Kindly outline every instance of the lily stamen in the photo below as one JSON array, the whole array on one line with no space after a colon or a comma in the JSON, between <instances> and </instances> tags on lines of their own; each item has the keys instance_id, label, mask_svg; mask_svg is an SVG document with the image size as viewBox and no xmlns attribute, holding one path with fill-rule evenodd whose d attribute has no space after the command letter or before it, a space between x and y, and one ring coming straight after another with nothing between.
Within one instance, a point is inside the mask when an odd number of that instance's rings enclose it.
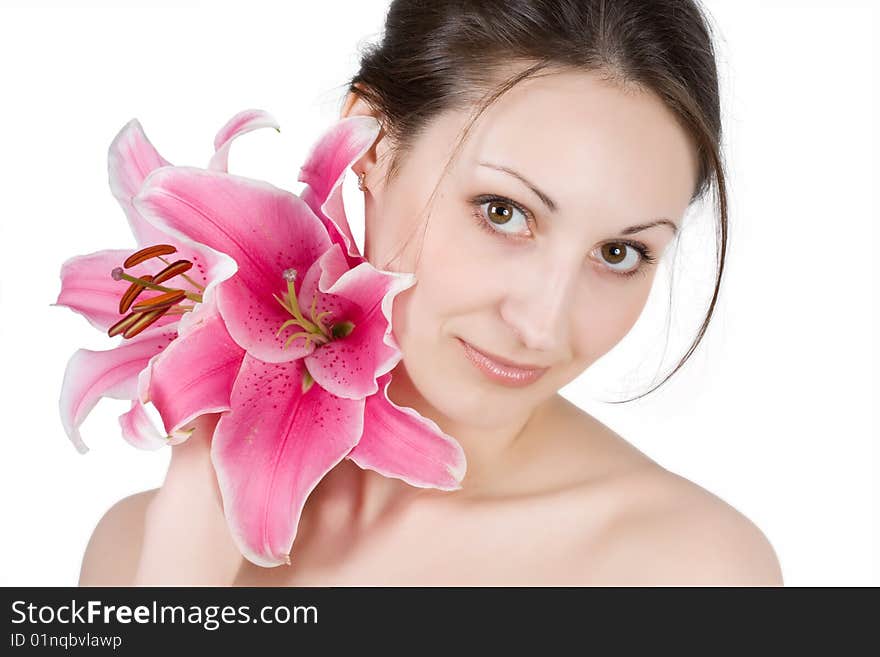
<instances>
[{"instance_id":1,"label":"lily stamen","mask_svg":"<svg viewBox=\"0 0 880 657\"><path fill-rule=\"evenodd\" d=\"M139 283L131 283L128 289L121 299L119 306L119 313L124 314L128 311L131 305L144 289L146 288ZM149 282L153 282L153 277L148 274L141 279Z\"/></svg>"},{"instance_id":2,"label":"lily stamen","mask_svg":"<svg viewBox=\"0 0 880 657\"><path fill-rule=\"evenodd\" d=\"M151 325L167 313L182 314L193 310L195 305L182 306L178 304L185 299L198 303L203 302L202 293L204 288L184 274L194 266L190 260L180 259L170 263L162 257L177 252L173 245L160 244L141 249L124 260L124 267L133 267L152 258L159 258L166 266L157 273L136 277L124 272L122 267L116 267L111 272L111 277L115 280L126 280L131 284L120 299L119 308L120 315L132 311L108 329L108 335L112 337L121 333L125 339L133 337ZM199 292L173 288L160 284L180 275L197 288ZM145 289L155 290L162 293L145 300L135 302Z\"/></svg>"},{"instance_id":3,"label":"lily stamen","mask_svg":"<svg viewBox=\"0 0 880 657\"><path fill-rule=\"evenodd\" d=\"M185 292L182 290L176 290L136 303L131 309L137 312L150 311L175 305L180 301L185 298Z\"/></svg>"},{"instance_id":4,"label":"lily stamen","mask_svg":"<svg viewBox=\"0 0 880 657\"><path fill-rule=\"evenodd\" d=\"M324 326L321 321L324 315L330 314L331 311L322 312L316 318L315 314L317 298L317 292L313 298L310 315L314 322L305 319L299 307L295 289L295 282L297 273L295 269L285 269L282 275L287 284L287 293L283 299L273 293L273 297L295 318L286 321L281 325L275 335L279 336L284 329L290 326L296 326L304 330L288 337L283 347L286 348L296 337L305 337L307 348L313 341L318 346L326 343L333 339L332 335Z\"/></svg>"},{"instance_id":5,"label":"lily stamen","mask_svg":"<svg viewBox=\"0 0 880 657\"><path fill-rule=\"evenodd\" d=\"M298 304L294 284L296 277L296 269L287 269L281 274L287 283L288 292L283 299L273 293L273 297L295 318L284 322L276 332L275 337L279 336L283 330L290 326L295 326L305 329L288 337L282 348L286 348L297 337L305 338L307 348L313 342L320 346L330 341L348 336L353 330L355 326L353 322L349 321L338 322L328 327L324 325L323 320L326 316L334 313L330 310L315 314L318 296L318 291L313 295L309 314L313 321L310 322L303 317Z\"/></svg>"},{"instance_id":6,"label":"lily stamen","mask_svg":"<svg viewBox=\"0 0 880 657\"><path fill-rule=\"evenodd\" d=\"M129 328L133 323L143 316L143 313L135 313L133 312L122 319L108 329L108 333L109 337L113 337L118 334L123 332Z\"/></svg>"},{"instance_id":7,"label":"lily stamen","mask_svg":"<svg viewBox=\"0 0 880 657\"><path fill-rule=\"evenodd\" d=\"M129 338L133 337L147 328L165 314L171 306L167 306L159 309L144 313L138 313L139 319L129 326L123 333L123 338Z\"/></svg>"},{"instance_id":8,"label":"lily stamen","mask_svg":"<svg viewBox=\"0 0 880 657\"><path fill-rule=\"evenodd\" d=\"M111 272L111 277L115 280L126 280L132 283L136 283L146 288L164 292L177 292L178 290L160 285L154 283L143 278L138 278L122 272L122 268L116 267ZM202 298L199 294L187 291L184 291L186 298L196 302L202 302Z\"/></svg>"},{"instance_id":9,"label":"lily stamen","mask_svg":"<svg viewBox=\"0 0 880 657\"><path fill-rule=\"evenodd\" d=\"M109 338L122 333L124 338L129 338L133 337L148 327L160 318L173 307L171 306L165 306L165 307L150 311L144 312L133 312L128 315L112 326L108 330Z\"/></svg>"},{"instance_id":10,"label":"lily stamen","mask_svg":"<svg viewBox=\"0 0 880 657\"><path fill-rule=\"evenodd\" d=\"M123 263L123 267L127 269L154 257L158 257L164 255L169 255L174 253L178 250L174 246L166 244L160 244L141 249L128 257Z\"/></svg>"},{"instance_id":11,"label":"lily stamen","mask_svg":"<svg viewBox=\"0 0 880 657\"><path fill-rule=\"evenodd\" d=\"M291 341L298 337L304 337L308 346L311 341L316 341L318 347L326 342L316 338L315 334L304 332L298 332L288 337L285 343L283 348L285 348L289 345Z\"/></svg>"},{"instance_id":12,"label":"lily stamen","mask_svg":"<svg viewBox=\"0 0 880 657\"><path fill-rule=\"evenodd\" d=\"M195 305L179 305L179 304L169 309L168 314L177 314L182 315L195 309Z\"/></svg>"},{"instance_id":13,"label":"lily stamen","mask_svg":"<svg viewBox=\"0 0 880 657\"><path fill-rule=\"evenodd\" d=\"M204 292L205 288L193 279L183 273L192 267L192 263L185 260L179 260L174 263L170 263L164 258L158 255L158 259L167 265L165 270L156 275L158 279L166 270L170 270L172 266L185 262L190 263L188 267L176 273L180 275L188 282L200 292ZM168 276L169 279L172 276Z\"/></svg>"},{"instance_id":14,"label":"lily stamen","mask_svg":"<svg viewBox=\"0 0 880 657\"><path fill-rule=\"evenodd\" d=\"M180 259L168 265L157 273L154 277L154 283L162 283L178 275L180 275L192 268L193 264L191 261Z\"/></svg>"},{"instance_id":15,"label":"lily stamen","mask_svg":"<svg viewBox=\"0 0 880 657\"><path fill-rule=\"evenodd\" d=\"M315 316L316 304L318 295L316 291L316 293L313 297L310 311L310 315L312 319L322 333L327 334L328 332L326 328L322 322L323 317L327 315L332 314L332 311L324 311L317 316Z\"/></svg>"}]
</instances>

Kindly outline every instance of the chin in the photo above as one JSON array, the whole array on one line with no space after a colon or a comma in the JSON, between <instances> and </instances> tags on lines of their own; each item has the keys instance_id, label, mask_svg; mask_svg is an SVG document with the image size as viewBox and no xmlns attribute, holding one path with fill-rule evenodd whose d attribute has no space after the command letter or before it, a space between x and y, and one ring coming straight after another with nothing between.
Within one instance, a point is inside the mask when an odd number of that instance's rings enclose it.
<instances>
[{"instance_id":1,"label":"chin","mask_svg":"<svg viewBox=\"0 0 880 657\"><path fill-rule=\"evenodd\" d=\"M443 348L435 346L410 355L401 364L410 383L421 403L430 405L424 410L434 416L439 416L453 422L475 427L491 429L507 424L514 418L527 412L528 405L523 402L535 390L535 386L517 390L498 385L484 379L463 354L455 337L445 338ZM428 354L428 358L419 358L418 354Z\"/></svg>"}]
</instances>

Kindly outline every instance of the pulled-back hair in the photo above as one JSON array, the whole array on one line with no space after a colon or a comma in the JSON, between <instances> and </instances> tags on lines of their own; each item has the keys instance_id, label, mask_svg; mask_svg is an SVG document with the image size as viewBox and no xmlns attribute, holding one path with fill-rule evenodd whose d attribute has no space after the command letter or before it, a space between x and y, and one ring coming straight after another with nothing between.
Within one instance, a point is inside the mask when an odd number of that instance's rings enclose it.
<instances>
[{"instance_id":1,"label":"pulled-back hair","mask_svg":"<svg viewBox=\"0 0 880 657\"><path fill-rule=\"evenodd\" d=\"M717 302L727 249L728 217L724 167L721 154L721 120L716 62L709 23L697 0L391 0L381 41L365 47L357 74L349 81L348 90L364 99L376 112L393 149L386 179L393 180L408 149L435 116L448 110L475 108L447 163L447 169L476 121L485 110L519 82L557 69L594 72L620 88L653 92L669 107L692 139L699 161L698 177L690 201L702 198L715 182L718 218L715 287L699 332L673 370L661 382L635 400L657 389L681 368L703 338ZM501 74L512 69L514 73L497 82Z\"/></svg>"}]
</instances>

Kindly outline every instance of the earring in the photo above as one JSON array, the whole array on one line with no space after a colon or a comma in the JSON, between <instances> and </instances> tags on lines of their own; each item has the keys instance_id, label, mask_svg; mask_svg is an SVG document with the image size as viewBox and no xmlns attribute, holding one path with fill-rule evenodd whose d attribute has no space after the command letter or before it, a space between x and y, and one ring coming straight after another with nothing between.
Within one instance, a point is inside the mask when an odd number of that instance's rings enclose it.
<instances>
[{"instance_id":1,"label":"earring","mask_svg":"<svg viewBox=\"0 0 880 657\"><path fill-rule=\"evenodd\" d=\"M361 192L366 191L365 180L366 173L365 172L361 172L358 177L358 188Z\"/></svg>"}]
</instances>

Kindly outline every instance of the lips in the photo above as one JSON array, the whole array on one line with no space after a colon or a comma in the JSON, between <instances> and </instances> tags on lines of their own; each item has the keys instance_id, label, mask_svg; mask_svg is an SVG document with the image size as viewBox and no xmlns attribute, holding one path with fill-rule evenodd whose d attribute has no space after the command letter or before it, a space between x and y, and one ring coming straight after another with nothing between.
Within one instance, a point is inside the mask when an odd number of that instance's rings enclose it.
<instances>
[{"instance_id":1,"label":"lips","mask_svg":"<svg viewBox=\"0 0 880 657\"><path fill-rule=\"evenodd\" d=\"M518 386L532 383L547 371L547 367L536 367L520 365L493 355L488 354L479 350L465 341L457 338L461 343L468 358L476 367L494 381L508 385Z\"/></svg>"}]
</instances>

